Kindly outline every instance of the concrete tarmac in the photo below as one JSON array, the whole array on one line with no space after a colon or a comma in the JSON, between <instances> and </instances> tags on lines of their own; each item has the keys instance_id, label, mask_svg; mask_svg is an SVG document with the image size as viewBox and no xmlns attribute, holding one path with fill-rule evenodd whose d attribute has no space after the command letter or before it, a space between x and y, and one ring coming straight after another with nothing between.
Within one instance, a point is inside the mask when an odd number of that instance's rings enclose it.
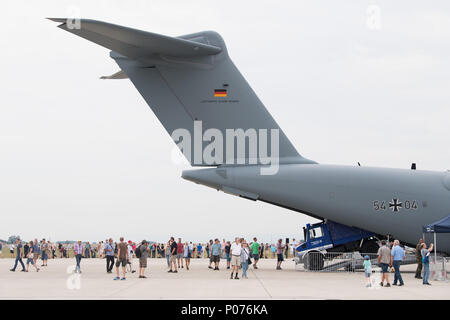
<instances>
[{"instance_id":1,"label":"concrete tarmac","mask_svg":"<svg viewBox=\"0 0 450 320\"><path fill-rule=\"evenodd\" d=\"M264 259L259 262L259 269L255 270L251 267L248 271L248 279L242 279L241 274L239 280L230 280L230 270L225 269L225 261L221 260L219 272L207 269L208 259L191 259L191 270L180 269L177 274L168 273L166 259L148 259L147 279L139 279L137 273L127 273L127 281L113 281L114 274L106 274L106 259L83 259L81 263L82 273L78 276L71 272L75 264L75 259L62 259L48 260L48 265L37 272L31 267L29 273L21 272L20 264L14 273L10 271L14 263L14 259L0 259L0 299L371 299L450 299L450 283L433 281L431 286L424 286L420 280L414 278L414 273L409 272L402 275L406 286L386 288L377 286L380 273L373 274L375 286L371 288L365 288L364 273L320 273L296 271L294 261L283 261L283 270L275 270L276 259ZM133 263L134 269L139 265L136 258ZM413 270L415 266L405 266L405 269ZM390 274L391 284L393 280L393 274Z\"/></svg>"}]
</instances>

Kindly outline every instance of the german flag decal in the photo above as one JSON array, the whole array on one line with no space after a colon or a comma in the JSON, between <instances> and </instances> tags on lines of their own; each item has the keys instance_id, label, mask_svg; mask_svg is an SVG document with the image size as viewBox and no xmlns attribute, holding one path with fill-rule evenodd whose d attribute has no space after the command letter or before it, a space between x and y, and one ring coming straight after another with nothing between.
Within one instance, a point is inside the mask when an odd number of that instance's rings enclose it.
<instances>
[{"instance_id":1,"label":"german flag decal","mask_svg":"<svg viewBox=\"0 0 450 320\"><path fill-rule=\"evenodd\" d=\"M227 90L225 89L215 89L214 92L214 97L227 97Z\"/></svg>"}]
</instances>

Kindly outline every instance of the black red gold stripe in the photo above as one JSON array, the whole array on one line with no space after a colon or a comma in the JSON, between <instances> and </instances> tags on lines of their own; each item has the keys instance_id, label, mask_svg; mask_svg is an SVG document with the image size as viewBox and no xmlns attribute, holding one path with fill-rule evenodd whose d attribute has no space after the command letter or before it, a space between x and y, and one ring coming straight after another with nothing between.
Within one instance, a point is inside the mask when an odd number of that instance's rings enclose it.
<instances>
[{"instance_id":1,"label":"black red gold stripe","mask_svg":"<svg viewBox=\"0 0 450 320\"><path fill-rule=\"evenodd\" d=\"M226 97L227 95L227 90L225 89L215 89L214 92L214 96L217 97Z\"/></svg>"}]
</instances>

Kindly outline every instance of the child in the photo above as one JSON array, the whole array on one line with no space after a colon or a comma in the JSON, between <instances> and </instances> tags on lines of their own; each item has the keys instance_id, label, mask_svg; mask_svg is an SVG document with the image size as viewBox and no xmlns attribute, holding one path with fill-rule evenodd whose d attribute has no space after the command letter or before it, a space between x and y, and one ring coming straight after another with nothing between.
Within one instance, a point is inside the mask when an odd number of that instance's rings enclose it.
<instances>
[{"instance_id":1,"label":"child","mask_svg":"<svg viewBox=\"0 0 450 320\"><path fill-rule=\"evenodd\" d=\"M366 281L367 282L366 287L371 287L371 283L370 279L372 271L371 266L370 258L367 254L364 258L365 259L363 264L364 266L365 275Z\"/></svg>"}]
</instances>

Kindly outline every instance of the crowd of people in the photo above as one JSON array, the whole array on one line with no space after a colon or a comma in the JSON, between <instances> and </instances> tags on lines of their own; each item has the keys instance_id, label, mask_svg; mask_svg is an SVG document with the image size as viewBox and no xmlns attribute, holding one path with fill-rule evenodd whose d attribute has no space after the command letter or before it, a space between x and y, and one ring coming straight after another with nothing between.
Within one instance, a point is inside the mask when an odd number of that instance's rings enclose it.
<instances>
[{"instance_id":1,"label":"crowd of people","mask_svg":"<svg viewBox=\"0 0 450 320\"><path fill-rule=\"evenodd\" d=\"M14 272L20 263L23 272L28 272L31 265L37 272L48 264L48 259L75 257L76 266L74 272L81 273L81 260L87 258L104 258L106 262L106 273L113 273L114 266L116 267L114 280L125 280L127 272L134 273L133 258L139 258L139 278L146 278L145 273L148 258L166 258L169 273L177 273L179 269L189 270L191 258L208 258L208 268L219 271L220 259L225 260L226 269L231 271L231 279L239 279L239 270L242 270L242 278L247 278L247 270L251 264L254 269L258 269L257 263L260 259L277 258L276 270L281 270L281 265L285 257L294 257L294 247L298 244L293 238L293 244L285 243L280 238L276 244L259 243L256 237L249 243L243 238L236 238L233 242L223 239L222 242L217 238L204 244L200 243L184 242L179 237L176 242L174 236L166 243L157 243L144 240L139 243L130 240L126 243L122 236L119 242L114 242L112 238L92 244L80 241L73 243L51 242L44 239L24 242L18 238L9 246L11 257L15 257L14 267L10 270ZM38 266L38 258L42 259L42 265Z\"/></svg>"},{"instance_id":2,"label":"crowd of people","mask_svg":"<svg viewBox=\"0 0 450 320\"><path fill-rule=\"evenodd\" d=\"M130 240L126 243L122 236L119 242L114 242L112 238L95 244L79 241L73 244L67 243L53 243L44 239L24 242L17 238L9 247L11 257L15 258L14 266L10 271L15 271L20 263L23 272L30 272L30 264L37 273L43 267L47 267L48 259L75 257L76 265L74 272L81 273L81 260L87 258L104 258L106 263L106 273L113 273L114 266L116 267L114 280L126 280L126 272L133 273L137 272L133 267L133 258L137 258L139 262L139 278L146 278L145 273L148 258L165 258L167 262L168 273L177 273L181 269L189 270L191 258L208 258L208 268L216 271L220 270L220 260L225 260L226 269L231 271L230 279L239 279L239 270L241 270L241 277L246 279L248 270L251 265L257 270L259 259L277 258L276 270L282 270L281 265L285 258L294 257L294 249L298 244L294 238L291 245L280 238L276 244L260 243L255 236L250 242L243 238L236 237L233 242L223 239L222 242L217 238L204 244L198 243L196 244L171 237L167 243L158 243L142 240L139 244ZM389 269L394 269L394 286L403 286L404 282L401 274L400 267L406 255L405 249L400 246L400 242L396 240L391 243L382 240L381 245L377 253L377 263L381 268L381 286L390 287L389 274ZM430 265L429 257L433 249L433 243L428 246L421 238L415 249L417 266L415 277L422 280L424 285L429 285ZM364 267L367 286L371 286L372 263L369 256L365 256ZM42 262L39 268L38 263L39 257ZM0 243L0 253L4 244Z\"/></svg>"},{"instance_id":3,"label":"crowd of people","mask_svg":"<svg viewBox=\"0 0 450 320\"><path fill-rule=\"evenodd\" d=\"M389 278L389 268L394 269L394 277L393 286L404 286L404 282L401 274L400 267L406 256L405 249L401 247L399 240L394 240L392 244L389 243L385 240L381 240L381 246L377 253L377 260L378 264L381 268L381 279L380 286L390 287L391 286ZM432 285L429 283L430 267L430 255L433 250L433 246L432 242L428 248L423 239L420 239L415 251L417 266L415 274L415 279L422 279L423 285ZM372 272L372 266L369 255L364 257L364 265L365 277L367 282L366 286L371 288L371 283L370 279ZM422 275L422 268L423 270L423 278Z\"/></svg>"}]
</instances>

